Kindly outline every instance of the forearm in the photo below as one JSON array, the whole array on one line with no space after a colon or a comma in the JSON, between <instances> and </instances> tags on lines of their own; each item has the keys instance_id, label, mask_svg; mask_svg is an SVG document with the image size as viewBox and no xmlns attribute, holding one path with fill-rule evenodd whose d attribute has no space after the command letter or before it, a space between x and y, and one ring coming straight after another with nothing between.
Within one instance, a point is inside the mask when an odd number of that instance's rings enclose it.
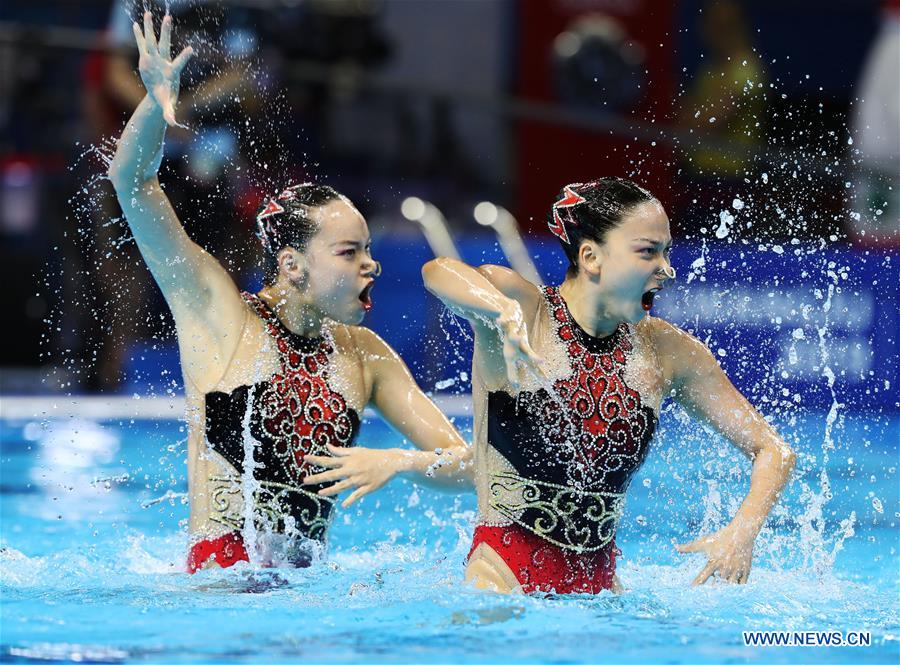
<instances>
[{"instance_id":1,"label":"forearm","mask_svg":"<svg viewBox=\"0 0 900 665\"><path fill-rule=\"evenodd\" d=\"M166 125L161 108L149 95L145 95L128 122L119 140L116 153L109 169L110 179L120 198L129 197L147 181L156 177L161 161Z\"/></svg>"},{"instance_id":2,"label":"forearm","mask_svg":"<svg viewBox=\"0 0 900 665\"><path fill-rule=\"evenodd\" d=\"M193 285L195 293L200 293L198 275L204 271L203 266L208 262L200 249L189 238L161 187L157 178L157 173L162 157L163 139L167 125L159 106L148 94L140 103L123 131L109 174L123 212L139 249L168 300L171 292L170 285Z\"/></svg>"},{"instance_id":3,"label":"forearm","mask_svg":"<svg viewBox=\"0 0 900 665\"><path fill-rule=\"evenodd\" d=\"M787 445L780 441L766 446L754 457L750 489L735 516L733 522L737 525L750 530L754 537L762 528L780 493L790 478L795 462L794 454Z\"/></svg>"},{"instance_id":4,"label":"forearm","mask_svg":"<svg viewBox=\"0 0 900 665\"><path fill-rule=\"evenodd\" d=\"M442 449L437 449L433 451L397 449L391 451L397 475L403 475L434 488L452 491L461 491L471 489L474 481L474 466L472 462L471 448L465 445Z\"/></svg>"},{"instance_id":5,"label":"forearm","mask_svg":"<svg viewBox=\"0 0 900 665\"><path fill-rule=\"evenodd\" d=\"M440 299L447 307L469 319L475 318L485 321L494 321L515 302L504 295L483 275L476 269L456 259L441 257L428 262L423 266L422 273L426 289Z\"/></svg>"}]
</instances>

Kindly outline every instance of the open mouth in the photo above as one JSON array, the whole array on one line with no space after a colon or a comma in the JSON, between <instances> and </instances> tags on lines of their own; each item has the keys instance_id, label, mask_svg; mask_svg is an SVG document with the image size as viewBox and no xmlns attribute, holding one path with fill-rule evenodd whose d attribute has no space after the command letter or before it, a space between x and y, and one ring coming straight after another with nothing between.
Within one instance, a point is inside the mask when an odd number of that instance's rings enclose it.
<instances>
[{"instance_id":1,"label":"open mouth","mask_svg":"<svg viewBox=\"0 0 900 665\"><path fill-rule=\"evenodd\" d=\"M642 307L645 311L649 312L653 305L654 298L656 294L661 288L655 288L650 290L649 290L643 294L641 299Z\"/></svg>"},{"instance_id":2,"label":"open mouth","mask_svg":"<svg viewBox=\"0 0 900 665\"><path fill-rule=\"evenodd\" d=\"M361 292L359 296L359 299L362 304L365 311L367 312L372 309L373 303L371 296L371 292L374 286L374 281L370 281Z\"/></svg>"}]
</instances>

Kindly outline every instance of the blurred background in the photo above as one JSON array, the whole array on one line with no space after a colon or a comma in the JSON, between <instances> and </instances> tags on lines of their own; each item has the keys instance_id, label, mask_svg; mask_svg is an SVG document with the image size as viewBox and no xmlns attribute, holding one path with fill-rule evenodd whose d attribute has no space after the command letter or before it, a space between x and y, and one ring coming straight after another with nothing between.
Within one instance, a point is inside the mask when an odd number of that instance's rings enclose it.
<instances>
[{"instance_id":1,"label":"blurred background","mask_svg":"<svg viewBox=\"0 0 900 665\"><path fill-rule=\"evenodd\" d=\"M833 401L821 373L831 360L846 401L896 410L897 250L900 245L900 2L875 0L239 0L170 0L178 45L190 43L198 54L187 71L177 115L190 129L169 131L161 180L190 234L224 262L244 289L261 285L252 221L260 198L296 181L317 180L333 185L352 199L369 221L376 256L385 266L368 324L397 348L427 390L466 393L471 354L467 333L423 290L418 270L435 252L457 252L471 264L517 262L549 284L563 280L563 257L546 229L545 216L562 185L608 175L628 176L654 191L671 217L681 286L658 302L658 311L706 339L744 391L777 403L772 378L815 405ZM0 394L105 393L174 396L182 391L170 316L127 231L104 173L118 135L141 95L130 23L144 8L135 0L34 0L0 3L0 276L4 343L0 345ZM516 246L513 218L526 241Z\"/></svg>"}]
</instances>

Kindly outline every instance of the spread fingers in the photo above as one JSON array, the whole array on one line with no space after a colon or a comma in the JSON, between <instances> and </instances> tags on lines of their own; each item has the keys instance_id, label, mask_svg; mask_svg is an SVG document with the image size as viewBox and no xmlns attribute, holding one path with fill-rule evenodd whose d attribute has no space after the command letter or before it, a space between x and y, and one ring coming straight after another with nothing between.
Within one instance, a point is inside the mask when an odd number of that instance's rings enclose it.
<instances>
[{"instance_id":1,"label":"spread fingers","mask_svg":"<svg viewBox=\"0 0 900 665\"><path fill-rule=\"evenodd\" d=\"M317 495L324 496L329 496L337 494L358 484L351 479L345 479L327 488L318 491Z\"/></svg>"},{"instance_id":2,"label":"spread fingers","mask_svg":"<svg viewBox=\"0 0 900 665\"><path fill-rule=\"evenodd\" d=\"M342 503L342 507L347 508L363 496L368 493L372 491L371 486L367 485L366 486L362 486L353 491Z\"/></svg>"},{"instance_id":3,"label":"spread fingers","mask_svg":"<svg viewBox=\"0 0 900 665\"><path fill-rule=\"evenodd\" d=\"M693 581L691 586L696 586L701 585L707 581L713 574L717 568L717 564L713 562L709 562Z\"/></svg>"},{"instance_id":4,"label":"spread fingers","mask_svg":"<svg viewBox=\"0 0 900 665\"><path fill-rule=\"evenodd\" d=\"M171 43L172 19L170 15L166 14L162 22L159 40L159 51L161 56L167 60L171 59Z\"/></svg>"},{"instance_id":5,"label":"spread fingers","mask_svg":"<svg viewBox=\"0 0 900 665\"><path fill-rule=\"evenodd\" d=\"M148 11L144 13L144 36L148 51L154 52L158 51L152 13Z\"/></svg>"},{"instance_id":6,"label":"spread fingers","mask_svg":"<svg viewBox=\"0 0 900 665\"><path fill-rule=\"evenodd\" d=\"M134 22L132 26L135 39L138 48L141 54L145 53L147 49L146 44L143 33L138 23Z\"/></svg>"}]
</instances>

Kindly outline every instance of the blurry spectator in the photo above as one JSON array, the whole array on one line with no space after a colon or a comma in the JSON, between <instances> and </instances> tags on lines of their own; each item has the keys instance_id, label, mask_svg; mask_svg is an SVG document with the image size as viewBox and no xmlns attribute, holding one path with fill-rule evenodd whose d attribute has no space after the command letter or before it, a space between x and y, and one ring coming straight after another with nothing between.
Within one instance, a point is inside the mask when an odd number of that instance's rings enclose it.
<instances>
[{"instance_id":1,"label":"blurry spectator","mask_svg":"<svg viewBox=\"0 0 900 665\"><path fill-rule=\"evenodd\" d=\"M702 11L701 37L706 48L700 70L694 74L682 103L680 125L693 131L693 142L684 148L685 160L683 172L690 198L697 200L700 215L708 214L710 207L723 201L730 201L738 191L759 147L763 144L767 73L763 63L753 49L749 27L740 4L732 0L711 0Z\"/></svg>"},{"instance_id":2,"label":"blurry spectator","mask_svg":"<svg viewBox=\"0 0 900 665\"><path fill-rule=\"evenodd\" d=\"M880 32L871 49L858 84L856 108L853 120L853 131L858 147L857 165L858 169L854 179L854 200L851 205L850 232L857 240L866 244L900 246L900 73L900 0L888 0L884 3L883 20Z\"/></svg>"}]
</instances>

